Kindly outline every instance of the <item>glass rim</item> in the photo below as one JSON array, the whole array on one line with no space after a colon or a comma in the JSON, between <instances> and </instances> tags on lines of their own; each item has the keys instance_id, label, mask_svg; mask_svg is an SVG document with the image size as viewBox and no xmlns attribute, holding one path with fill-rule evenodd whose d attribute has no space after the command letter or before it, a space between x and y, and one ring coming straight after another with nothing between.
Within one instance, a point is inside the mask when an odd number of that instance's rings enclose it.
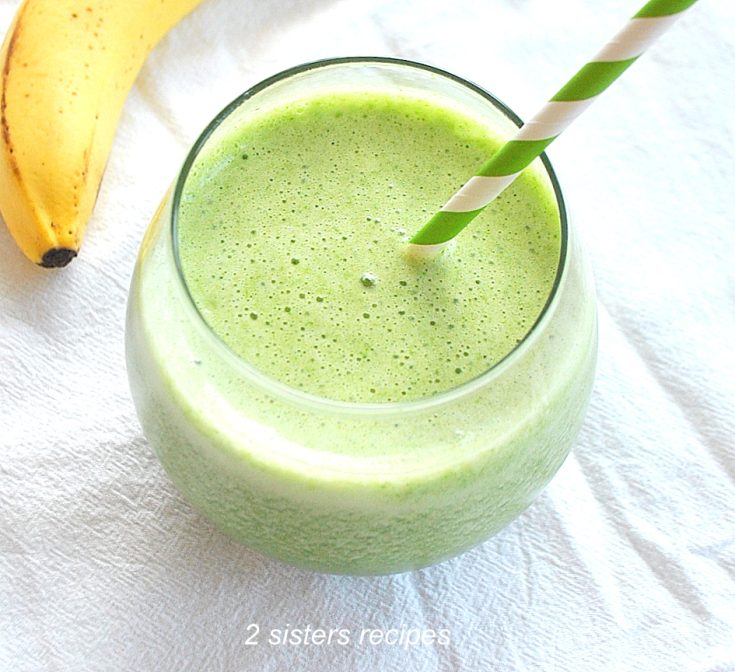
<instances>
[{"instance_id":1,"label":"glass rim","mask_svg":"<svg viewBox=\"0 0 735 672\"><path fill-rule=\"evenodd\" d=\"M520 129L524 122L510 107L475 83L431 65L404 59L375 56L355 56L322 59L298 65L275 74L250 87L230 102L210 121L191 147L176 178L173 193L168 230L171 240L177 277L183 287L186 300L196 319L215 343L224 358L250 381L270 393L299 405L335 412L357 414L401 414L429 410L460 399L489 384L497 378L527 351L553 312L568 264L569 230L566 206L557 176L545 152L539 156L552 187L559 213L560 235L559 259L554 280L545 303L536 319L519 342L498 361L478 375L456 386L430 396L402 401L378 402L351 402L320 396L289 385L262 371L238 354L213 330L200 311L192 295L181 264L178 235L178 214L184 187L193 164L210 138L220 125L244 103L273 85L312 70L341 65L366 64L386 65L419 70L446 78L479 95Z\"/></svg>"}]
</instances>

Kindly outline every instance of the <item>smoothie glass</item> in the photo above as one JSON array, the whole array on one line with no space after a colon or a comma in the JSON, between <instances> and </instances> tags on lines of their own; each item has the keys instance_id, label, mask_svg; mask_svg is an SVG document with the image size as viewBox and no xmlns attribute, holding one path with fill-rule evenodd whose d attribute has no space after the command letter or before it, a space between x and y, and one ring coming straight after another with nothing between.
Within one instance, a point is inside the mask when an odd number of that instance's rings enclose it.
<instances>
[{"instance_id":1,"label":"smoothie glass","mask_svg":"<svg viewBox=\"0 0 735 672\"><path fill-rule=\"evenodd\" d=\"M555 282L542 312L524 339L504 358L480 376L440 394L407 402L351 403L319 397L288 386L268 376L230 350L209 327L193 302L181 270L177 247L177 215L188 174L199 153L257 111L273 109L313 92L379 88L448 101L508 137L521 122L511 110L477 86L433 67L394 59L354 58L316 62L286 71L250 89L220 113L196 142L145 236L130 290L126 331L128 372L135 405L145 434L172 480L191 504L228 534L256 550L295 565L332 573L381 574L420 568L455 555L489 538L524 510L557 471L570 450L584 414L592 385L597 349L596 308L590 273L576 237L570 227L561 191L548 159L543 155L533 166L545 179L558 204L561 251Z\"/></svg>"}]
</instances>

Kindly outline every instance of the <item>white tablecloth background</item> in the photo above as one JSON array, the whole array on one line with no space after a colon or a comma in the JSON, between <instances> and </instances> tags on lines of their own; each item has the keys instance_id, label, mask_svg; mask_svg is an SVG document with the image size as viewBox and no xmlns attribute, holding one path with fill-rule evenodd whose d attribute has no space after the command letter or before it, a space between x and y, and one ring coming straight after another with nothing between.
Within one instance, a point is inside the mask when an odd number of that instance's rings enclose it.
<instances>
[{"instance_id":1,"label":"white tablecloth background","mask_svg":"<svg viewBox=\"0 0 735 672\"><path fill-rule=\"evenodd\" d=\"M601 336L599 370L591 405L576 448L550 486L529 510L498 536L459 558L419 572L379 578L334 577L300 571L262 557L229 540L188 506L166 477L141 433L127 388L123 343L126 294L139 243L157 203L198 132L224 104L258 80L296 63L337 55L386 55L428 62L476 81L527 117L635 10L637 0L451 0L208 0L168 36L151 55L130 95L81 256L63 271L46 271L29 265L0 226L0 671L133 670L511 671L729 672L735 670L735 462L732 433L735 417L735 8L730 0L700 2L549 150L594 264L600 301ZM451 644L404 647L354 642L363 628L449 629ZM271 628L350 628L349 645L272 646L267 641ZM0 28L4 31L19 3L0 0ZM249 624L259 625L258 645L248 646Z\"/></svg>"}]
</instances>

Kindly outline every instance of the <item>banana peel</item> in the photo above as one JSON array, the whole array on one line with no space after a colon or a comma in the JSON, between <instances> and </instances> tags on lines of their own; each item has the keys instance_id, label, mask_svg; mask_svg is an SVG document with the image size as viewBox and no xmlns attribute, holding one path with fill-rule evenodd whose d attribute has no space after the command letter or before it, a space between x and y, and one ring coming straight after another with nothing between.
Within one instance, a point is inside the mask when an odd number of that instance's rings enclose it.
<instances>
[{"instance_id":1,"label":"banana peel","mask_svg":"<svg viewBox=\"0 0 735 672\"><path fill-rule=\"evenodd\" d=\"M78 254L85 228L95 203L124 102L147 55L170 28L199 4L202 0L23 0L7 33L0 56L0 212L18 246L30 260L46 268L64 267Z\"/></svg>"}]
</instances>

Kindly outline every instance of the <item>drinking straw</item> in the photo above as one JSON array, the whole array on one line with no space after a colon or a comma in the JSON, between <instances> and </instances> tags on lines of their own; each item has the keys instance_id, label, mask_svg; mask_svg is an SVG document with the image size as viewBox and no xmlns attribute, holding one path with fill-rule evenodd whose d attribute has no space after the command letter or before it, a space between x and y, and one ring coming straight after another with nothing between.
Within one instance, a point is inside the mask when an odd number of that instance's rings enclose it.
<instances>
[{"instance_id":1,"label":"drinking straw","mask_svg":"<svg viewBox=\"0 0 735 672\"><path fill-rule=\"evenodd\" d=\"M559 90L529 122L525 123L509 141L490 159L450 199L409 241L409 252L424 256L435 256L495 198L614 81L697 0L649 0L614 37Z\"/></svg>"}]
</instances>

